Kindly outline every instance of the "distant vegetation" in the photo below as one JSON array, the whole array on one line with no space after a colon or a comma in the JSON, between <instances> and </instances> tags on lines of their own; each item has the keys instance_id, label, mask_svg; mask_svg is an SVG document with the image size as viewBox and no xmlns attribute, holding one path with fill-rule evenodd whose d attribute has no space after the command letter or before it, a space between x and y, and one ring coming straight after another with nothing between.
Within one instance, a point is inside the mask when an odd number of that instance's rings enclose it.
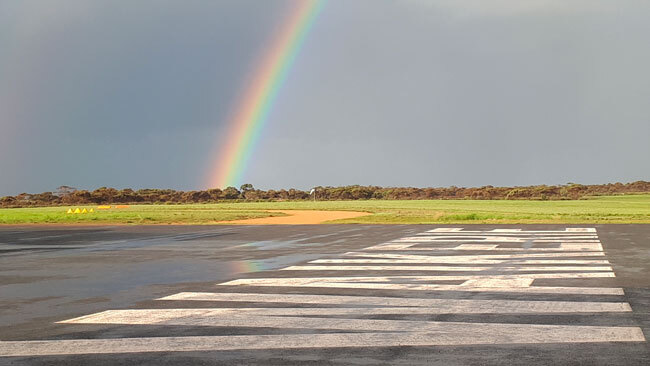
<instances>
[{"instance_id":1,"label":"distant vegetation","mask_svg":"<svg viewBox=\"0 0 650 366\"><path fill-rule=\"evenodd\" d=\"M318 201L367 200L457 200L461 199L480 200L574 200L586 197L640 193L650 193L650 182L639 181L631 183L616 183L597 185L584 185L571 183L564 185L550 186L544 185L520 187L499 187L487 186L476 188L449 187L445 188L381 187L369 186L315 187ZM238 189L234 187L223 189L211 189L200 191L179 191L167 189L142 189L138 190L126 189L119 190L103 187L93 191L81 190L66 186L59 187L58 191L35 194L22 193L16 196L8 196L0 198L0 207L9 208L53 206L99 204L187 204L200 203L274 201L299 201L313 199L308 191L294 189L284 190L258 190L248 183Z\"/></svg>"}]
</instances>

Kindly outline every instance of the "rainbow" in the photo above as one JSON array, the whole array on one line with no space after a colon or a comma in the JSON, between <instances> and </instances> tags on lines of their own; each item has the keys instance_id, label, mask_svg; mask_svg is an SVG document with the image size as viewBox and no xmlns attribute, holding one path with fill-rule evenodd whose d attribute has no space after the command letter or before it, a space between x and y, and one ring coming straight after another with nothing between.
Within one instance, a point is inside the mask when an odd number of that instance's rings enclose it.
<instances>
[{"instance_id":1,"label":"rainbow","mask_svg":"<svg viewBox=\"0 0 650 366\"><path fill-rule=\"evenodd\" d=\"M325 2L324 0L300 0L290 14L269 48L260 66L254 74L251 84L243 95L229 124L229 129L223 146L210 169L209 187L224 188L230 186L237 186L241 181L246 168L261 135L279 91L284 83L308 33Z\"/></svg>"}]
</instances>

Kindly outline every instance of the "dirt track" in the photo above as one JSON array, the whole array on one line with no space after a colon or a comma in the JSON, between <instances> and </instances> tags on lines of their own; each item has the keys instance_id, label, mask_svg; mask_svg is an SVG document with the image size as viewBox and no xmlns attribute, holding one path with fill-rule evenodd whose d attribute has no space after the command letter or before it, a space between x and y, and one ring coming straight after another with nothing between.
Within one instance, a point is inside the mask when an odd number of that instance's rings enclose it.
<instances>
[{"instance_id":1,"label":"dirt track","mask_svg":"<svg viewBox=\"0 0 650 366\"><path fill-rule=\"evenodd\" d=\"M266 212L278 212L286 214L287 216L270 217L229 221L225 221L221 223L249 225L290 225L313 224L320 224L328 221L359 217L371 214L366 212L342 211L328 211L306 210L269 210Z\"/></svg>"}]
</instances>

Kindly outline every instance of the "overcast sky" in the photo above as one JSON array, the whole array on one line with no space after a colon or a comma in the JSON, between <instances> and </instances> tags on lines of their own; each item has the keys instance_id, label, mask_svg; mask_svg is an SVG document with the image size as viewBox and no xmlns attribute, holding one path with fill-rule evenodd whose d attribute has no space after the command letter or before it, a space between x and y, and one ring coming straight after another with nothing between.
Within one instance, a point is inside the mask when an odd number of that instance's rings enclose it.
<instances>
[{"instance_id":1,"label":"overcast sky","mask_svg":"<svg viewBox=\"0 0 650 366\"><path fill-rule=\"evenodd\" d=\"M317 185L462 186L625 182L650 179L650 1L564 0L551 1L489 0L329 0L318 17L281 91L244 179L258 188L309 188ZM259 58L297 0L257 1L69 0L47 1L0 0L0 195L52 190L62 184L88 189L100 187L203 189L232 110Z\"/></svg>"}]
</instances>

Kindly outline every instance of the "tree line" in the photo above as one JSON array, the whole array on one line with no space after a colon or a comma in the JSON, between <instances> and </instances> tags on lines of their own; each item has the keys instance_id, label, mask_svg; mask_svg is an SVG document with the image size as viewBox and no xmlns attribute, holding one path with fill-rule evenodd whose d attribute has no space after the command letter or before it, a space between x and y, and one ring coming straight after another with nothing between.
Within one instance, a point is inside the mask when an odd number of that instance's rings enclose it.
<instances>
[{"instance_id":1,"label":"tree line","mask_svg":"<svg viewBox=\"0 0 650 366\"><path fill-rule=\"evenodd\" d=\"M389 187L369 186L315 187L315 192L317 200L403 200L448 199L505 200L557 200L578 199L589 196L641 193L650 193L650 182L643 181L628 183L615 183L596 185L586 185L571 183L564 185L543 185L516 187L498 187L488 186L469 188L452 186L443 188ZM119 189L103 187L93 190L82 190L67 186L61 186L54 192L46 192L35 194L24 193L14 196L7 196L0 198L0 208L95 204L161 204L208 203L242 201L272 201L305 200L314 199L310 192L296 189L266 190L255 189L251 184L244 184L238 189L234 187L193 191L181 191L169 189Z\"/></svg>"}]
</instances>

